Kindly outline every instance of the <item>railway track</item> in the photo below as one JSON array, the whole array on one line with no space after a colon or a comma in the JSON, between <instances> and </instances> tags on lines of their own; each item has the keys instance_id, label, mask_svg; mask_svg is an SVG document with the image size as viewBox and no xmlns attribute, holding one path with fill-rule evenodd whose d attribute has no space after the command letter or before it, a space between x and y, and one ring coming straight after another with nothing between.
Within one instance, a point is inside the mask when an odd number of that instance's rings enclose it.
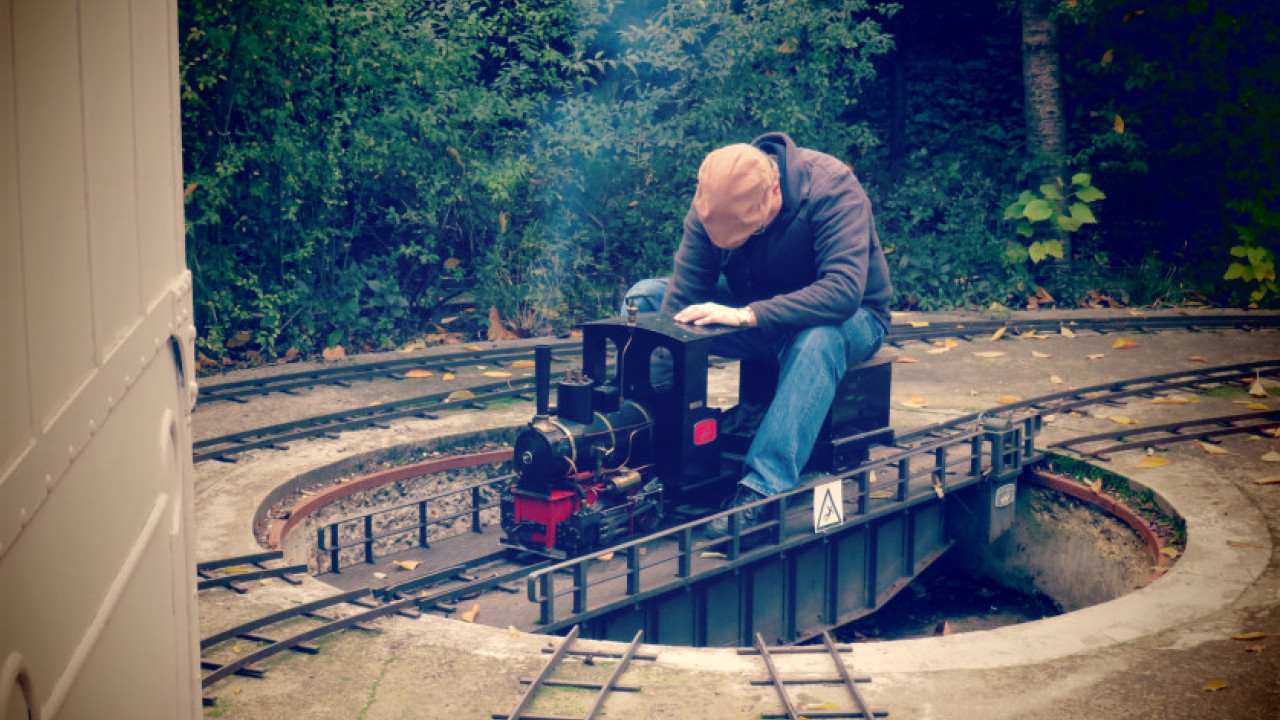
<instances>
[{"instance_id":1,"label":"railway track","mask_svg":"<svg viewBox=\"0 0 1280 720\"><path fill-rule=\"evenodd\" d=\"M206 688L231 675L260 673L253 664L284 651L311 652L310 640L351 628L368 628L371 621L391 615L415 616L422 612L457 613L459 600L470 600L486 592L516 593L520 581L551 566L551 562L522 563L512 560L506 551L481 556L398 583L357 589L261 618L202 639L201 650L216 650L218 645L234 640L258 643L260 648L226 662L205 660L206 675L201 683ZM1034 398L949 420L898 437L894 447L902 451L935 446L941 438L966 435L968 426L1028 411L1045 415L1141 396L1155 396L1179 390L1199 390L1209 386L1263 377L1280 378L1280 360L1206 368L1117 381ZM1270 432L1280 427L1280 412L1271 411L1198 420L1143 428L1132 428L1060 441L1052 446L1090 457L1102 457L1123 450L1190 440L1211 440L1222 435L1244 432ZM300 616L320 621L321 625L277 639L261 630ZM238 574L247 576L210 585L232 588L248 580L293 574L298 568L279 569L261 568ZM274 558L248 556L202 564L202 576L218 568L264 562ZM531 388L504 388L490 397L509 397L529 394ZM341 606L354 608L347 616L334 618L322 611ZM807 717L870 717L874 715L825 715L806 712ZM956 336L954 327L941 329L942 336ZM861 467L841 472L845 477L859 474ZM489 397L479 393L474 400L483 403ZM789 682L777 682L780 694ZM1100 448L1087 448L1098 443L1112 443Z\"/></svg>"},{"instance_id":2,"label":"railway track","mask_svg":"<svg viewBox=\"0 0 1280 720\"><path fill-rule=\"evenodd\" d=\"M215 379L202 382L197 402L202 404L219 401L246 402L249 398L275 393L291 394L304 389L324 385L348 386L352 382L403 378L406 370L423 369L439 374L478 364L504 366L533 359L533 346L526 345L518 348L492 348L408 358L398 358L340 365L239 381L219 381ZM1239 315L1213 316L1135 316L1116 318L1082 318L1070 321L1058 319L1022 319L1006 321L925 322L891 325L886 343L897 346L913 341L926 342L948 337L964 340L990 336L1002 328L1014 334L1060 332L1065 327L1072 332L1083 331L1104 334L1131 332L1230 330L1253 330L1280 326L1280 315ZM580 343L572 339L548 339L544 344L551 345L553 362L564 363L576 359Z\"/></svg>"},{"instance_id":3,"label":"railway track","mask_svg":"<svg viewBox=\"0 0 1280 720\"><path fill-rule=\"evenodd\" d=\"M888 717L888 711L870 707L858 687L858 683L869 683L871 678L851 676L842 654L853 650L848 646L838 646L832 639L829 633L823 632L822 637L823 645L768 647L761 635L757 632L754 646L750 648L739 648L739 655L757 655L761 657L768 673L767 677L750 681L755 685L769 685L774 687L784 708L783 713L762 713L761 718L785 718L792 720L827 718L861 718ZM788 689L788 685L831 685L842 686L846 691L851 708L825 707L802 707L798 708ZM817 676L798 676L784 677L778 668L779 661L784 657L798 654L826 654L833 663L834 671L833 675Z\"/></svg>"},{"instance_id":4,"label":"railway track","mask_svg":"<svg viewBox=\"0 0 1280 720\"><path fill-rule=\"evenodd\" d=\"M285 449L283 444L305 438L331 436L344 431L383 426L393 420L412 417L435 419L440 413L462 409L484 409L487 403L507 398L531 399L534 385L530 378L475 385L460 396L457 390L433 393L375 405L336 412L200 440L193 443L194 462L213 460L232 462L240 453L261 448ZM1004 405L996 411L1031 409L1063 412L1095 402L1091 397L1109 392L1113 399L1242 378L1251 373L1274 376L1280 367L1280 361L1226 366L1098 385ZM1084 319L1072 322L1072 332L1143 332L1176 330L1191 331L1280 327L1280 316L1219 316L1215 317L1183 317ZM893 325L887 342L899 346L912 341L926 342L940 338L988 337L1001 328L1018 333L1061 332L1065 326L1060 319L1009 323L987 321L972 323L932 323L923 327ZM439 357L448 366L531 358L534 348L485 351L478 354L457 353ZM347 368L293 374L308 377L311 385L320 384L330 377L346 378ZM255 394L283 391L263 380L226 385L244 385ZM560 340L552 349L553 359L563 363L576 346ZM386 376L388 366L402 372L407 363L422 367L422 359L388 361L378 376ZM951 427L969 423L990 412L962 416L950 422ZM287 375L284 385L303 381ZM918 432L936 432L943 428L933 427ZM1122 385L1127 395L1117 393ZM223 399L236 397L225 393Z\"/></svg>"}]
</instances>

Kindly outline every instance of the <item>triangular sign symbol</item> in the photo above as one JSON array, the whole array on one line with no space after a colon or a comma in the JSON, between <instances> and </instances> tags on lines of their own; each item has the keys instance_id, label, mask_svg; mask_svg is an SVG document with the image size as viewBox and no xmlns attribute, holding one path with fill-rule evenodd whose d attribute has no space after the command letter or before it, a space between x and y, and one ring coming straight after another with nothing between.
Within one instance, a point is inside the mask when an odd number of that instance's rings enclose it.
<instances>
[{"instance_id":1,"label":"triangular sign symbol","mask_svg":"<svg viewBox=\"0 0 1280 720\"><path fill-rule=\"evenodd\" d=\"M833 488L830 484L820 488L821 500L818 506L815 523L815 530L819 531L842 523L843 519L840 505L834 497ZM834 483L838 488L838 483Z\"/></svg>"}]
</instances>

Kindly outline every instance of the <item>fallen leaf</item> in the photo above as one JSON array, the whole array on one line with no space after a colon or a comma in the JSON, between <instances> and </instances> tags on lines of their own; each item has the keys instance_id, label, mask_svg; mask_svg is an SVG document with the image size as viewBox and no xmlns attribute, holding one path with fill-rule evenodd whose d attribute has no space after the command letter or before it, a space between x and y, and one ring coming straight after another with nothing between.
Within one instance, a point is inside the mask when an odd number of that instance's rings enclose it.
<instances>
[{"instance_id":1,"label":"fallen leaf","mask_svg":"<svg viewBox=\"0 0 1280 720\"><path fill-rule=\"evenodd\" d=\"M869 493L869 497L873 499L892 499L896 496L893 490L877 490Z\"/></svg>"},{"instance_id":2,"label":"fallen leaf","mask_svg":"<svg viewBox=\"0 0 1280 720\"><path fill-rule=\"evenodd\" d=\"M1175 548L1166 546L1166 547L1161 548L1160 553L1170 558L1176 559L1181 553Z\"/></svg>"},{"instance_id":3,"label":"fallen leaf","mask_svg":"<svg viewBox=\"0 0 1280 720\"><path fill-rule=\"evenodd\" d=\"M381 572L377 572L373 573L374 577L380 579L384 579L389 576L385 573Z\"/></svg>"},{"instance_id":4,"label":"fallen leaf","mask_svg":"<svg viewBox=\"0 0 1280 720\"><path fill-rule=\"evenodd\" d=\"M452 316L443 318L438 322L442 325L450 324L458 320L458 316Z\"/></svg>"},{"instance_id":5,"label":"fallen leaf","mask_svg":"<svg viewBox=\"0 0 1280 720\"><path fill-rule=\"evenodd\" d=\"M517 360L511 363L511 367L516 368L533 368L537 365L533 360Z\"/></svg>"},{"instance_id":6,"label":"fallen leaf","mask_svg":"<svg viewBox=\"0 0 1280 720\"><path fill-rule=\"evenodd\" d=\"M1077 334L1065 326L1060 328L1060 334L1065 337L1070 338L1075 338Z\"/></svg>"},{"instance_id":7,"label":"fallen leaf","mask_svg":"<svg viewBox=\"0 0 1280 720\"><path fill-rule=\"evenodd\" d=\"M462 349L475 352L482 351L483 348L477 345L472 344L470 345L464 345Z\"/></svg>"},{"instance_id":8,"label":"fallen leaf","mask_svg":"<svg viewBox=\"0 0 1280 720\"><path fill-rule=\"evenodd\" d=\"M1262 434L1267 435L1274 438L1280 438L1280 426L1271 427L1261 429ZM1251 439L1256 439L1256 435L1255 437L1251 437Z\"/></svg>"},{"instance_id":9,"label":"fallen leaf","mask_svg":"<svg viewBox=\"0 0 1280 720\"><path fill-rule=\"evenodd\" d=\"M1123 424L1128 425L1130 424L1135 425L1139 423L1135 420L1126 416L1114 415L1116 416L1110 416L1108 419L1118 424Z\"/></svg>"},{"instance_id":10,"label":"fallen leaf","mask_svg":"<svg viewBox=\"0 0 1280 720\"><path fill-rule=\"evenodd\" d=\"M1196 443L1206 454L1220 455L1231 454L1230 452L1216 445L1202 441L1196 441Z\"/></svg>"},{"instance_id":11,"label":"fallen leaf","mask_svg":"<svg viewBox=\"0 0 1280 720\"><path fill-rule=\"evenodd\" d=\"M948 347L937 347L926 350L926 353L932 355L941 354L949 352L952 349Z\"/></svg>"},{"instance_id":12,"label":"fallen leaf","mask_svg":"<svg viewBox=\"0 0 1280 720\"><path fill-rule=\"evenodd\" d=\"M1227 540L1226 543L1229 547L1244 548L1261 548L1262 546L1255 543L1243 541ZM1245 638L1249 640L1254 638Z\"/></svg>"},{"instance_id":13,"label":"fallen leaf","mask_svg":"<svg viewBox=\"0 0 1280 720\"><path fill-rule=\"evenodd\" d=\"M510 636L514 639L521 637L521 633L514 625L509 625L508 629Z\"/></svg>"},{"instance_id":14,"label":"fallen leaf","mask_svg":"<svg viewBox=\"0 0 1280 720\"><path fill-rule=\"evenodd\" d=\"M1207 359L1202 356L1191 356L1187 360L1194 362L1206 363Z\"/></svg>"},{"instance_id":15,"label":"fallen leaf","mask_svg":"<svg viewBox=\"0 0 1280 720\"><path fill-rule=\"evenodd\" d=\"M442 380L450 381L455 379L455 373L446 372L442 374Z\"/></svg>"},{"instance_id":16,"label":"fallen leaf","mask_svg":"<svg viewBox=\"0 0 1280 720\"><path fill-rule=\"evenodd\" d=\"M1136 467L1143 468L1153 468L1162 467L1168 465L1169 461L1160 457L1148 456L1136 463Z\"/></svg>"},{"instance_id":17,"label":"fallen leaf","mask_svg":"<svg viewBox=\"0 0 1280 720\"><path fill-rule=\"evenodd\" d=\"M803 709L807 711L830 710L836 710L840 707L834 703L828 701L821 703L812 703L805 705Z\"/></svg>"},{"instance_id":18,"label":"fallen leaf","mask_svg":"<svg viewBox=\"0 0 1280 720\"><path fill-rule=\"evenodd\" d=\"M1012 404L1016 403L1021 402L1022 398L1015 396L1001 396L996 398L996 402L1000 404Z\"/></svg>"},{"instance_id":19,"label":"fallen leaf","mask_svg":"<svg viewBox=\"0 0 1280 720\"><path fill-rule=\"evenodd\" d=\"M607 552L597 557L597 560L601 562L606 562L614 558L614 552Z\"/></svg>"},{"instance_id":20,"label":"fallen leaf","mask_svg":"<svg viewBox=\"0 0 1280 720\"><path fill-rule=\"evenodd\" d=\"M231 648L232 652L238 654L242 652L242 646L238 644L236 644Z\"/></svg>"},{"instance_id":21,"label":"fallen leaf","mask_svg":"<svg viewBox=\"0 0 1280 720\"><path fill-rule=\"evenodd\" d=\"M1103 483L1101 478L1097 478L1088 485L1091 491L1096 494L1100 494L1102 490Z\"/></svg>"},{"instance_id":22,"label":"fallen leaf","mask_svg":"<svg viewBox=\"0 0 1280 720\"><path fill-rule=\"evenodd\" d=\"M398 569L405 571L412 571L421 564L421 561L409 560L400 560L393 563Z\"/></svg>"},{"instance_id":23,"label":"fallen leaf","mask_svg":"<svg viewBox=\"0 0 1280 720\"><path fill-rule=\"evenodd\" d=\"M1207 682L1202 689L1207 692L1215 692L1228 687L1228 682L1221 680ZM1117 116L1117 121L1119 121L1119 116Z\"/></svg>"},{"instance_id":24,"label":"fallen leaf","mask_svg":"<svg viewBox=\"0 0 1280 720\"><path fill-rule=\"evenodd\" d=\"M1050 354L1032 350L1031 355L1033 358L1044 359L1050 358L1053 356Z\"/></svg>"},{"instance_id":25,"label":"fallen leaf","mask_svg":"<svg viewBox=\"0 0 1280 720\"><path fill-rule=\"evenodd\" d=\"M918 363L919 361L912 358L903 356L896 359L895 362L900 363Z\"/></svg>"},{"instance_id":26,"label":"fallen leaf","mask_svg":"<svg viewBox=\"0 0 1280 720\"><path fill-rule=\"evenodd\" d=\"M1268 406L1258 403L1250 403L1246 405L1247 409L1259 411L1264 411L1269 410Z\"/></svg>"},{"instance_id":27,"label":"fallen leaf","mask_svg":"<svg viewBox=\"0 0 1280 720\"><path fill-rule=\"evenodd\" d=\"M1151 402L1154 404L1177 405L1198 403L1198 398L1190 396L1180 396L1173 395L1169 396L1161 396L1153 398Z\"/></svg>"},{"instance_id":28,"label":"fallen leaf","mask_svg":"<svg viewBox=\"0 0 1280 720\"><path fill-rule=\"evenodd\" d=\"M1280 453L1275 452L1274 450L1263 455L1260 459L1266 462L1280 462Z\"/></svg>"},{"instance_id":29,"label":"fallen leaf","mask_svg":"<svg viewBox=\"0 0 1280 720\"><path fill-rule=\"evenodd\" d=\"M1280 476L1275 476L1273 477L1265 478L1253 481L1254 484L1259 485L1273 485L1280 484Z\"/></svg>"},{"instance_id":30,"label":"fallen leaf","mask_svg":"<svg viewBox=\"0 0 1280 720\"><path fill-rule=\"evenodd\" d=\"M1056 375L1052 375L1050 378L1050 384L1064 384L1064 380L1060 377Z\"/></svg>"},{"instance_id":31,"label":"fallen leaf","mask_svg":"<svg viewBox=\"0 0 1280 720\"><path fill-rule=\"evenodd\" d=\"M403 374L405 378L424 378L433 376L434 373L425 369L412 369Z\"/></svg>"},{"instance_id":32,"label":"fallen leaf","mask_svg":"<svg viewBox=\"0 0 1280 720\"><path fill-rule=\"evenodd\" d=\"M705 551L700 553L700 557L704 558L717 559L725 559L728 557L725 553L713 551Z\"/></svg>"},{"instance_id":33,"label":"fallen leaf","mask_svg":"<svg viewBox=\"0 0 1280 720\"><path fill-rule=\"evenodd\" d=\"M1262 639L1268 637L1268 634L1264 632L1247 632L1249 633L1244 633L1232 635L1230 639L1244 641L1248 641Z\"/></svg>"},{"instance_id":34,"label":"fallen leaf","mask_svg":"<svg viewBox=\"0 0 1280 720\"><path fill-rule=\"evenodd\" d=\"M1139 343L1127 338L1117 338L1111 346L1114 349L1128 349L1138 347Z\"/></svg>"},{"instance_id":35,"label":"fallen leaf","mask_svg":"<svg viewBox=\"0 0 1280 720\"><path fill-rule=\"evenodd\" d=\"M1098 354L1092 354L1086 355L1086 358L1090 360L1096 360L1105 357L1105 355L1100 353Z\"/></svg>"},{"instance_id":36,"label":"fallen leaf","mask_svg":"<svg viewBox=\"0 0 1280 720\"><path fill-rule=\"evenodd\" d=\"M1268 397L1268 392L1263 386L1259 377L1256 376L1249 389L1249 395L1256 397Z\"/></svg>"},{"instance_id":37,"label":"fallen leaf","mask_svg":"<svg viewBox=\"0 0 1280 720\"><path fill-rule=\"evenodd\" d=\"M480 610L479 604L473 604L470 609L460 614L460 619L468 623L473 623Z\"/></svg>"},{"instance_id":38,"label":"fallen leaf","mask_svg":"<svg viewBox=\"0 0 1280 720\"><path fill-rule=\"evenodd\" d=\"M944 339L932 342L932 345L943 348L950 349L958 346L958 341L952 338L944 338Z\"/></svg>"},{"instance_id":39,"label":"fallen leaf","mask_svg":"<svg viewBox=\"0 0 1280 720\"><path fill-rule=\"evenodd\" d=\"M498 378L503 378L512 377L512 373L504 371L487 371L482 374L487 377Z\"/></svg>"},{"instance_id":40,"label":"fallen leaf","mask_svg":"<svg viewBox=\"0 0 1280 720\"><path fill-rule=\"evenodd\" d=\"M330 348L325 348L322 352L322 356L324 360L329 361L337 360L345 357L346 355L345 349L341 346L335 346Z\"/></svg>"},{"instance_id":41,"label":"fallen leaf","mask_svg":"<svg viewBox=\"0 0 1280 720\"><path fill-rule=\"evenodd\" d=\"M1007 327L1002 327L997 330L993 334L990 339L992 341L996 341L1002 338L1006 331Z\"/></svg>"},{"instance_id":42,"label":"fallen leaf","mask_svg":"<svg viewBox=\"0 0 1280 720\"><path fill-rule=\"evenodd\" d=\"M914 328L928 327L931 324L927 321L909 321L909 325Z\"/></svg>"},{"instance_id":43,"label":"fallen leaf","mask_svg":"<svg viewBox=\"0 0 1280 720\"><path fill-rule=\"evenodd\" d=\"M1049 414L1051 415L1046 415L1041 418L1044 423L1050 423L1055 422L1057 418L1057 414Z\"/></svg>"},{"instance_id":44,"label":"fallen leaf","mask_svg":"<svg viewBox=\"0 0 1280 720\"><path fill-rule=\"evenodd\" d=\"M919 408L926 406L927 403L925 398L920 395L913 395L903 402L903 406Z\"/></svg>"},{"instance_id":45,"label":"fallen leaf","mask_svg":"<svg viewBox=\"0 0 1280 720\"><path fill-rule=\"evenodd\" d=\"M1001 357L1005 355L1005 353L1001 351L984 351L980 352L974 352L973 355L977 357L984 358L994 358Z\"/></svg>"},{"instance_id":46,"label":"fallen leaf","mask_svg":"<svg viewBox=\"0 0 1280 720\"><path fill-rule=\"evenodd\" d=\"M474 398L475 396L474 392L463 389L452 392L446 399L446 401L451 402L461 400Z\"/></svg>"}]
</instances>

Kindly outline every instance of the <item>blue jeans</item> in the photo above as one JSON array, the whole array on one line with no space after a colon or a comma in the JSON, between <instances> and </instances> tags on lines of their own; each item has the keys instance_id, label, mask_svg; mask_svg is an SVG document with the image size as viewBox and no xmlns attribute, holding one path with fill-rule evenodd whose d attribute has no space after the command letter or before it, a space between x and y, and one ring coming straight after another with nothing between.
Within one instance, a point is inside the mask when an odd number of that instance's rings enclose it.
<instances>
[{"instance_id":1,"label":"blue jeans","mask_svg":"<svg viewBox=\"0 0 1280 720\"><path fill-rule=\"evenodd\" d=\"M745 461L746 471L740 483L764 495L772 495L792 490L798 485L800 472L808 460L846 368L863 362L875 354L883 343L886 331L880 320L861 307L854 315L839 325L815 326L768 337L757 328L718 338L713 347L714 354L741 359L773 359L779 364L779 382L774 398L750 446ZM622 309L633 304L642 312L653 312L659 309L668 278L642 280L628 292ZM739 306L722 282L713 301L730 306Z\"/></svg>"}]
</instances>

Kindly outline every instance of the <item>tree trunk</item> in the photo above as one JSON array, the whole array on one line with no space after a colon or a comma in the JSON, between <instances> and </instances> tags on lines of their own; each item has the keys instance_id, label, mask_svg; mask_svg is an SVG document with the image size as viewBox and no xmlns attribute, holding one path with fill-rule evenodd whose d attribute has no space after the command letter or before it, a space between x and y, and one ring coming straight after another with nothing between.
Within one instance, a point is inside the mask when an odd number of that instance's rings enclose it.
<instances>
[{"instance_id":1,"label":"tree trunk","mask_svg":"<svg viewBox=\"0 0 1280 720\"><path fill-rule=\"evenodd\" d=\"M1023 72L1028 149L1034 168L1032 178L1038 180L1037 184L1050 183L1061 177L1065 169L1066 129L1062 92L1061 61L1058 44L1057 21L1051 16L1055 0L1023 0L1021 6ZM1054 269L1060 274L1070 269L1071 251L1067 232L1057 231L1057 238L1063 243L1063 257Z\"/></svg>"}]
</instances>

